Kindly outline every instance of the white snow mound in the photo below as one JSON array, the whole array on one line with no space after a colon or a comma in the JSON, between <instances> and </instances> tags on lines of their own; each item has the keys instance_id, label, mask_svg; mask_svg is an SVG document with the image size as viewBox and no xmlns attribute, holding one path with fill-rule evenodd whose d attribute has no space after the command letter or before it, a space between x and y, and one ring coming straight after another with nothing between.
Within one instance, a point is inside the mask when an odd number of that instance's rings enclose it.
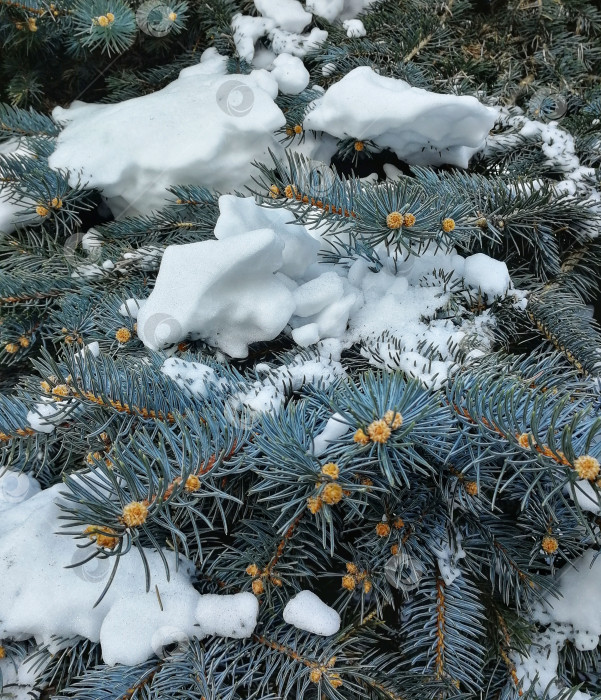
<instances>
[{"instance_id":1,"label":"white snow mound","mask_svg":"<svg viewBox=\"0 0 601 700\"><path fill-rule=\"evenodd\" d=\"M492 258L482 253L478 253L467 257L465 261L463 276L466 284L476 290L480 290L485 295L489 298L504 296L510 286L511 281L508 269L506 263Z\"/></svg>"},{"instance_id":2,"label":"white snow mound","mask_svg":"<svg viewBox=\"0 0 601 700\"><path fill-rule=\"evenodd\" d=\"M569 565L564 566L558 576L559 599L549 593L542 602L535 605L532 614L533 618L546 627L534 637L527 656L521 657L516 653L512 654L518 678L523 682L522 688L524 692L530 689L546 698L564 697L565 689L557 680L560 650L570 641L578 651L593 651L599 643L601 634L601 609L598 603L598 593L601 586L601 558L595 550L589 549ZM571 698L575 700L591 700L593 696L583 691L577 691Z\"/></svg>"},{"instance_id":3,"label":"white snow mound","mask_svg":"<svg viewBox=\"0 0 601 700\"><path fill-rule=\"evenodd\" d=\"M316 100L304 120L304 128L324 132L341 139L373 140L379 147L392 149L402 160L419 165L432 165L449 164L467 168L469 158L484 145L485 138L495 122L497 111L481 104L475 97L440 94L411 86L405 81L378 75L371 67L357 67L327 90L324 96Z\"/></svg>"},{"instance_id":4,"label":"white snow mound","mask_svg":"<svg viewBox=\"0 0 601 700\"><path fill-rule=\"evenodd\" d=\"M271 229L261 229L247 233L228 237L223 240L212 240L189 244L168 246L164 253L154 289L147 301L138 313L137 334L147 347L157 350L179 341L186 337L201 338L233 357L246 357L249 343L272 340L283 330L294 310L294 302L291 293L283 282L274 274L282 265L284 245Z\"/></svg>"},{"instance_id":5,"label":"white snow mound","mask_svg":"<svg viewBox=\"0 0 601 700\"><path fill-rule=\"evenodd\" d=\"M273 132L285 125L285 117L273 101L277 91L277 83L264 71L257 71L250 75L222 75L222 63L212 53L205 62L182 71L179 78L160 91L114 104L87 104L75 101L68 109L56 107L52 117L67 125L58 137L56 149L49 159L50 167L69 169L71 183L76 184L78 177L89 186L101 189L116 216L137 215L165 205L167 196L165 188L182 183L204 186L223 192L239 189L249 182L253 172L252 161L269 161L268 148L277 154L281 150Z\"/></svg>"},{"instance_id":6,"label":"white snow mound","mask_svg":"<svg viewBox=\"0 0 601 700\"><path fill-rule=\"evenodd\" d=\"M0 540L0 638L22 640L34 636L39 643L53 645L53 635L69 638L78 635L100 643L106 664L139 664L154 654L162 656L165 646L192 638L213 635L241 638L251 636L259 614L257 600L251 592L232 595L200 595L192 585L193 564L182 558L176 571L173 552L163 551L171 569L168 581L161 556L153 550L145 550L151 577L151 590L146 594L144 567L135 548L121 556L114 580L102 601L94 607L110 576L113 560L94 560L82 564L92 552L91 548L79 549L75 544L83 542L57 533L61 525L59 508L61 484L39 492L24 479L19 479L13 474L10 482L1 481L9 494L4 500L13 499L12 507L2 512L3 524ZM82 566L65 568L77 562Z\"/></svg>"},{"instance_id":7,"label":"white snow mound","mask_svg":"<svg viewBox=\"0 0 601 700\"><path fill-rule=\"evenodd\" d=\"M283 615L285 621L299 629L323 636L329 636L337 633L340 628L341 620L339 615L334 609L327 605L316 595L312 591L304 590L299 593L286 604Z\"/></svg>"},{"instance_id":8,"label":"white snow mound","mask_svg":"<svg viewBox=\"0 0 601 700\"><path fill-rule=\"evenodd\" d=\"M434 317L449 303L449 293L443 290L434 270L446 270L459 282L468 269L466 284L493 296L506 294L511 283L505 264L480 254L466 259L452 251L426 251L405 261L381 249L382 270L374 272L365 259L357 259L348 267L318 261L318 254L330 245L317 228L309 229L296 223L293 214L283 209L260 206L252 199L223 194L219 200L220 216L215 227L216 240L167 247L153 291L137 313L138 335L149 349L164 349L187 338L201 339L233 357L246 357L249 344L274 339L281 331L291 336L298 346L308 348L326 342L335 344L338 353L356 343L363 344L362 352L371 363L391 369L400 369L432 386L441 386L455 361L453 346L477 344L481 349L490 347L489 328L494 321L488 311L458 327L453 319ZM280 380L265 386L255 386L243 403L257 411L281 404ZM199 378L198 392L203 388L205 379L178 370L181 381L189 388ZM420 354L423 347L436 348L438 359Z\"/></svg>"}]
</instances>

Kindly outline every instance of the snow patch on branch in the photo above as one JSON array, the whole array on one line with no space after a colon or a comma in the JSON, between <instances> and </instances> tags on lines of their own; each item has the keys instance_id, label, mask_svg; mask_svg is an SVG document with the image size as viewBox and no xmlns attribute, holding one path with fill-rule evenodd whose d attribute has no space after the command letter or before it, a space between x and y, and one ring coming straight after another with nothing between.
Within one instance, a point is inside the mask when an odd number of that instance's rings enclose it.
<instances>
[{"instance_id":1,"label":"snow patch on branch","mask_svg":"<svg viewBox=\"0 0 601 700\"><path fill-rule=\"evenodd\" d=\"M304 590L289 600L284 609L283 616L285 621L299 629L323 636L330 636L337 633L340 628L341 620L339 615L334 609L327 605L316 595L312 591Z\"/></svg>"},{"instance_id":2,"label":"snow patch on branch","mask_svg":"<svg viewBox=\"0 0 601 700\"><path fill-rule=\"evenodd\" d=\"M497 110L483 105L474 97L439 94L411 86L405 81L379 75L372 68L364 66L354 69L327 90L324 96L316 100L304 120L304 128L324 132L340 139L371 140L382 148L390 148L401 160L418 165L434 165L449 164L466 168L471 156L484 146L485 140L496 119Z\"/></svg>"},{"instance_id":3,"label":"snow patch on branch","mask_svg":"<svg viewBox=\"0 0 601 700\"><path fill-rule=\"evenodd\" d=\"M56 107L52 117L66 125L58 138L56 149L49 159L49 167L69 169L71 183L75 185L79 177L90 187L101 189L116 216L145 214L164 205L167 197L166 188L181 183L203 186L226 192L241 188L249 182L253 172L252 161L269 161L268 149L278 154L281 148L273 133L285 124L284 116L273 100L277 93L277 83L264 71L255 71L249 75L225 75L225 67L217 54L209 49L200 64L183 70L178 79L156 92L114 104L87 104L75 101L68 109Z\"/></svg>"},{"instance_id":4,"label":"snow patch on branch","mask_svg":"<svg viewBox=\"0 0 601 700\"><path fill-rule=\"evenodd\" d=\"M475 293L480 290L491 299L508 293L511 281L505 264L481 254L465 258L452 251L429 251L401 260L400 254L378 249L383 268L375 273L365 259L358 259L349 267L317 262L320 248L326 249L329 243L321 239L319 229L306 230L286 209L260 207L253 199L223 195L219 201L221 215L215 228L216 240L167 247L153 291L138 312L137 333L146 346L157 351L186 339L201 339L233 357L246 357L251 343L271 340L281 333L289 334L300 347L315 347L326 341L336 346L335 354L358 343L368 360L378 366L403 370L432 386L441 386L455 361L454 347L471 344L474 338L483 349L489 348L489 327L495 322L488 311L466 319L443 313L451 298L449 287L464 284ZM251 400L252 407L280 404L283 392L277 388L283 380L297 385L301 378L286 375L271 383L251 388L257 396Z\"/></svg>"},{"instance_id":5,"label":"snow patch on branch","mask_svg":"<svg viewBox=\"0 0 601 700\"><path fill-rule=\"evenodd\" d=\"M601 634L601 608L598 603L598 593L601 587L601 557L594 558L599 553L590 549L561 570L557 580L559 599L550 595L534 606L532 616L535 621L547 627L535 637L527 657L513 656L518 678L524 683L521 689L543 694L551 700L565 691L557 680L560 651L566 642L572 642L578 651L593 651L599 643ZM592 696L585 692L577 691L569 697L575 700L591 700Z\"/></svg>"},{"instance_id":6,"label":"snow patch on branch","mask_svg":"<svg viewBox=\"0 0 601 700\"><path fill-rule=\"evenodd\" d=\"M193 587L194 565L181 557L176 570L173 551L163 551L171 569L168 580L161 554L153 550L144 550L149 569L152 587L146 592L144 569L135 548L120 557L114 580L101 602L94 607L110 576L114 560L110 558L86 560L96 545L89 541L89 548L80 549L73 538L57 533L61 526L60 492L64 485L59 484L26 498L3 513L3 525L0 539L0 638L20 640L35 636L39 643L56 646L55 636L68 638L78 635L101 644L104 661L109 665L120 664L135 665L156 654L161 656L164 645L212 635L239 638L250 637L255 627L258 614L258 601L252 593L229 595L200 595ZM160 603L155 588L160 592Z\"/></svg>"}]
</instances>

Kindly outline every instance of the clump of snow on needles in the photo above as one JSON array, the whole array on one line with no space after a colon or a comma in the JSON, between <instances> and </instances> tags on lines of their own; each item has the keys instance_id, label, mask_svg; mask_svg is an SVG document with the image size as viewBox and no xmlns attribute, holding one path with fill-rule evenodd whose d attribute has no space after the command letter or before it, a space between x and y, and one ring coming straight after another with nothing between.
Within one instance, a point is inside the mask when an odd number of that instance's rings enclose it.
<instances>
[{"instance_id":1,"label":"clump of snow on needles","mask_svg":"<svg viewBox=\"0 0 601 700\"><path fill-rule=\"evenodd\" d=\"M303 590L291 599L284 608L283 615L285 621L299 629L323 636L330 636L337 633L340 629L341 619L339 615L334 609L327 605L316 595L311 591Z\"/></svg>"},{"instance_id":2,"label":"clump of snow on needles","mask_svg":"<svg viewBox=\"0 0 601 700\"><path fill-rule=\"evenodd\" d=\"M351 19L370 7L374 2L374 0L306 0L307 9L330 22L333 22L338 19L345 20Z\"/></svg>"},{"instance_id":3,"label":"clump of snow on needles","mask_svg":"<svg viewBox=\"0 0 601 700\"><path fill-rule=\"evenodd\" d=\"M3 234L11 233L20 223L22 225L27 223L26 217L23 216L23 210L27 208L31 208L35 207L35 203L30 197L18 197L19 203L13 199L13 194L9 183L0 181L0 240ZM29 154L25 142L20 142L19 139L10 139L0 145L0 161L5 156L24 156Z\"/></svg>"},{"instance_id":4,"label":"clump of snow on needles","mask_svg":"<svg viewBox=\"0 0 601 700\"><path fill-rule=\"evenodd\" d=\"M545 627L534 638L526 656L513 655L517 676L522 683L522 691L531 690L551 700L566 691L557 680L560 652L566 643L572 643L578 651L592 651L599 645L601 634L601 608L598 602L599 591L601 587L601 559L595 550L589 549L570 564L566 564L558 576L558 598L549 594L542 602L534 606L532 619ZM590 700L594 696L582 691L577 691L569 697L575 700Z\"/></svg>"},{"instance_id":5,"label":"clump of snow on needles","mask_svg":"<svg viewBox=\"0 0 601 700\"><path fill-rule=\"evenodd\" d=\"M69 169L73 185L79 180L103 191L115 216L134 215L165 206L168 186L183 183L206 186L223 192L239 188L250 181L253 161L269 160L269 149L276 153L281 150L273 132L285 125L284 115L273 101L277 94L277 83L264 71L254 71L249 75L226 75L225 58L208 49L200 64L182 70L178 79L156 92L113 104L88 104L76 101L67 109L56 107L52 117L66 126L58 137L56 149L49 159L50 167Z\"/></svg>"},{"instance_id":6,"label":"clump of snow on needles","mask_svg":"<svg viewBox=\"0 0 601 700\"><path fill-rule=\"evenodd\" d=\"M505 264L480 254L465 258L452 251L428 250L404 260L380 250L383 267L375 273L366 260L358 259L350 267L320 262L317 255L330 244L320 238L320 231L296 224L293 215L284 209L261 207L253 199L226 195L219 198L220 216L215 228L216 239L166 248L154 289L137 314L138 337L150 348L158 351L187 338L201 339L233 357L246 357L250 343L271 340L284 331L301 347L315 347L328 340L328 357L336 362L343 350L358 342L374 365L405 370L433 386L440 386L456 359L452 348L475 338L483 349L489 348L489 326L495 322L488 311L472 319L448 318L442 313L451 296L440 283L439 272L452 273L454 279L493 298L508 293L511 281ZM279 390L265 385L257 393L257 404L278 403ZM439 359L422 354L426 346L433 348Z\"/></svg>"},{"instance_id":7,"label":"clump of snow on needles","mask_svg":"<svg viewBox=\"0 0 601 700\"><path fill-rule=\"evenodd\" d=\"M160 553L145 549L152 585L146 593L144 567L135 548L120 557L114 580L101 602L94 607L109 578L114 560L95 558L85 564L91 549L77 547L82 541L57 533L63 521L59 520L62 484L40 491L32 486L28 477L20 480L17 474L8 474L0 482L0 494L4 492L3 525L0 539L0 638L22 640L33 636L42 644L56 645L55 636L69 638L78 635L100 643L106 664L139 664L154 654L161 655L163 647L174 642L211 635L240 638L250 636L255 628L258 612L258 601L252 593L229 595L199 595L192 583L194 564L180 557L177 570L173 552L163 551L171 569L169 581ZM155 588L160 592L160 603Z\"/></svg>"},{"instance_id":8,"label":"clump of snow on needles","mask_svg":"<svg viewBox=\"0 0 601 700\"><path fill-rule=\"evenodd\" d=\"M380 148L390 148L401 160L420 165L434 165L449 164L466 167L471 156L484 145L485 140L497 117L497 110L483 105L474 97L439 94L411 86L405 81L378 75L370 66L356 67L328 89L324 95L316 100L304 120L303 128L325 132L339 139L373 140Z\"/></svg>"}]
</instances>

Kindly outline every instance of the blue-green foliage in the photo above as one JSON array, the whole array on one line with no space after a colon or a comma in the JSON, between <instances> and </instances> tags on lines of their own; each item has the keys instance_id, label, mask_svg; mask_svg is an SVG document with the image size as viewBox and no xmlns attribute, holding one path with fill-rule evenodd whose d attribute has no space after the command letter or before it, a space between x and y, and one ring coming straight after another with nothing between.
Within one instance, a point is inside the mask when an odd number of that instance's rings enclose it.
<instances>
[{"instance_id":1,"label":"blue-green foliage","mask_svg":"<svg viewBox=\"0 0 601 700\"><path fill-rule=\"evenodd\" d=\"M543 699L516 687L514 654L526 652L537 630L526 614L539 599L554 592L553 574L601 541L600 519L580 506L576 459L586 453L601 460L598 326L586 308L600 296L599 208L593 201L554 190L563 173L546 153L540 133L518 134L518 128L500 120L491 131L497 140L473 160L468 171L400 166L399 177L366 184L355 172L391 157L368 140L359 154L354 133L336 144L335 166L318 165L294 150L257 168L253 190L262 206L287 208L304 224L320 224L330 245L327 261L345 266L361 256L378 270L378 245L403 254L454 248L463 255L483 253L506 262L515 285L529 296L522 306L511 299L485 302L440 275L451 300L439 316L494 314L497 344L484 358L453 351L458 363L440 389L431 390L400 372L369 369L361 344L342 355L346 375L329 386L284 386L282 407L264 415L245 408L239 397L269 368L290 364L296 355L287 336L252 348L247 361L228 361L200 342L184 342L162 354L148 353L137 337L134 317L120 313L124 300L149 296L165 246L211 239L219 213L217 193L184 182L172 187L164 209L114 221L102 203L102 194L46 164L61 130L49 110L74 100L116 102L159 90L211 47L228 56L227 72L248 73L253 67L236 54L231 21L235 13L258 14L254 3L241 0L166 3L146 14L148 3L120 0L0 0L0 99L0 144L22 148L0 154L2 196L19 207L19 228L0 238L0 468L31 473L45 488L62 482L63 531L92 558L106 558L113 568L130 549L144 563L144 549L171 550L193 562L196 588L201 593L253 591L260 599L259 625L248 640L210 638L167 649L137 667L104 666L100 644L79 638L58 640L51 648L28 641L0 640L9 665L30 656L39 689L47 698L89 700L234 700L296 698L407 700L462 698L494 700ZM315 17L312 26L327 29L329 39L303 59L312 77L303 93L276 98L287 120L281 135L285 146L303 146L316 135L295 132L320 91L360 65L440 93L470 94L547 121L559 103L566 106L559 125L574 137L574 154L590 169L585 181L600 189L601 7L585 0L510 2L379 0L363 18L368 36L350 39L342 26ZM315 591L342 614L342 630L329 638L317 637L282 623L283 606L302 588ZM601 677L601 649L583 652L568 644L559 653L560 697L572 698L578 686L595 694ZM160 370L167 358L209 365L218 379L196 395ZM149 517L138 527L125 527L122 508L133 501L147 503ZM33 431L29 420L43 402L56 408L50 432ZM316 439L332 418L348 429L319 452ZM416 225L393 230L386 221L391 211L416 215ZM99 549L86 530L116 538L115 547ZM545 536L558 540L554 555L541 549ZM601 496L596 480L587 483L596 498ZM450 578L443 557L454 556ZM82 349L98 342L99 356ZM454 219L453 230L442 228L444 218Z\"/></svg>"}]
</instances>

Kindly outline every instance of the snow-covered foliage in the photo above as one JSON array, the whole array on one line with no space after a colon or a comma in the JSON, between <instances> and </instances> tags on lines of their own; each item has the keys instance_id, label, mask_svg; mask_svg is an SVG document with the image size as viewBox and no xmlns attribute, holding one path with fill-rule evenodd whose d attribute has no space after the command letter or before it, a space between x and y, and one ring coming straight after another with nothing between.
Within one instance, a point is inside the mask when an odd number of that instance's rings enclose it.
<instances>
[{"instance_id":1,"label":"snow-covered foliage","mask_svg":"<svg viewBox=\"0 0 601 700\"><path fill-rule=\"evenodd\" d=\"M268 158L268 151L280 152L274 132L285 124L285 119L273 100L277 93L277 83L265 73L259 71L249 75L227 75L223 57L208 49L199 65L182 70L179 78L160 91L112 105L75 102L67 109L55 108L54 119L65 125L49 162L52 168L69 168L74 182L79 178L89 186L101 189L115 215L129 216L163 206L166 202L165 188L182 182L206 186L222 191L230 191L249 183L253 170L252 161Z\"/></svg>"},{"instance_id":2,"label":"snow-covered foliage","mask_svg":"<svg viewBox=\"0 0 601 700\"><path fill-rule=\"evenodd\" d=\"M533 609L532 618L543 626L543 630L534 638L526 656L515 655L517 677L522 681L524 690L531 690L549 697L556 697L562 694L562 688L556 679L558 675L559 655L565 645L572 644L579 652L593 651L601 640L601 611L597 602L599 589L601 585L601 562L598 551L589 549L569 566L564 568L558 576L558 589L555 595L550 595ZM574 700L591 700L593 695L578 690L570 697Z\"/></svg>"},{"instance_id":3,"label":"snow-covered foliage","mask_svg":"<svg viewBox=\"0 0 601 700\"><path fill-rule=\"evenodd\" d=\"M431 384L441 384L455 360L452 346L465 345L487 348L490 342L486 327L495 322L486 315L458 326L457 319L436 318L437 313L443 311L451 295L447 288L462 281L476 294L481 293L491 298L502 297L509 291L510 279L506 264L479 253L466 259L454 252L431 251L405 257L382 250L382 268L375 273L366 260L358 259L349 267L319 262L318 253L329 246L317 230L298 225L286 209L265 209L251 199L224 195L219 199L220 216L215 227L216 240L166 248L155 286L137 315L138 336L151 349L165 348L187 338L201 339L233 357L246 357L249 344L273 339L286 330L300 347L309 347L327 339L335 360L354 343L362 343L373 364L399 368ZM419 347L433 346L442 359L432 362L420 354Z\"/></svg>"},{"instance_id":4,"label":"snow-covered foliage","mask_svg":"<svg viewBox=\"0 0 601 700\"><path fill-rule=\"evenodd\" d=\"M165 551L163 555L150 550L144 552L154 589L146 592L144 568L135 548L121 557L108 592L102 598L115 562L107 558L91 558L90 540L79 541L57 534L61 525L61 485L39 491L39 485L26 475L8 473L0 478L0 508L2 512L3 529L0 538L0 637L22 639L34 636L41 642L52 646L56 637L68 639L77 635L101 643L103 658L107 664L137 664L162 651L164 646L210 635L238 638L251 636L256 624L258 601L251 593L240 593L232 596L198 595L192 584L193 566L183 558L176 569L173 553ZM97 488L106 488L106 484L99 478Z\"/></svg>"},{"instance_id":5,"label":"snow-covered foliage","mask_svg":"<svg viewBox=\"0 0 601 700\"><path fill-rule=\"evenodd\" d=\"M423 700L592 699L601 679L601 616L597 602L601 573L601 334L595 317L601 286L601 101L598 3L393 0L63 0L53 3L0 1L0 100L0 220L0 695L10 700L149 700L181 697L208 700Z\"/></svg>"},{"instance_id":6,"label":"snow-covered foliage","mask_svg":"<svg viewBox=\"0 0 601 700\"><path fill-rule=\"evenodd\" d=\"M484 145L485 138L495 122L497 110L481 105L476 98L467 96L443 95L412 87L407 82L379 75L367 66L354 69L328 89L323 97L319 98L304 120L304 128L325 132L340 139L351 138L362 141L371 140L381 148L389 148L401 159L414 164L438 165L446 163L466 168L471 156Z\"/></svg>"}]
</instances>

